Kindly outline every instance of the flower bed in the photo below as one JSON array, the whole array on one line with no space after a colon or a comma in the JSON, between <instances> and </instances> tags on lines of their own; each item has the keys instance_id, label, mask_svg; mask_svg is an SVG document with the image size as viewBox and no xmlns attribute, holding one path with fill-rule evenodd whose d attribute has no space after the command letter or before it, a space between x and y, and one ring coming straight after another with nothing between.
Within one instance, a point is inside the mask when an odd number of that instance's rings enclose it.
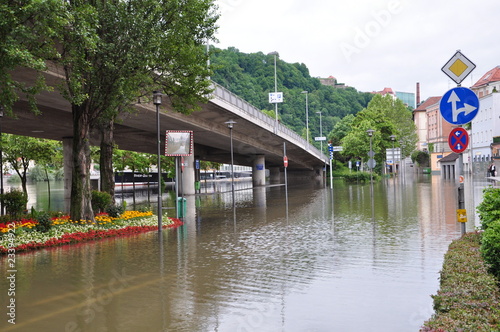
<instances>
[{"instance_id":1,"label":"flower bed","mask_svg":"<svg viewBox=\"0 0 500 332\"><path fill-rule=\"evenodd\" d=\"M65 216L52 219L52 226L48 232L44 233L34 231L37 221L26 219L0 224L0 254L5 254L12 251L17 252L83 242L112 237L135 234L156 230L158 229L158 222L157 217L150 212L127 211L118 218L112 218L105 214L100 214L95 217L95 223L85 223L83 224L71 221L68 216ZM177 227L183 224L179 219L173 218L164 218L163 223L163 228Z\"/></svg>"}]
</instances>

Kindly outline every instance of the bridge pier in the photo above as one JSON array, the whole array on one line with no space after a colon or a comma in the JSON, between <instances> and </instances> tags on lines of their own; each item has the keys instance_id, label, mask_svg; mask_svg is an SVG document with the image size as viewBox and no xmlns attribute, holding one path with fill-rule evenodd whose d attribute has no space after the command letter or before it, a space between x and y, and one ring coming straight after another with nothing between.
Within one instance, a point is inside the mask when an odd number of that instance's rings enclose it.
<instances>
[{"instance_id":1,"label":"bridge pier","mask_svg":"<svg viewBox=\"0 0 500 332\"><path fill-rule=\"evenodd\" d=\"M183 171L180 173L182 177L181 181L181 185L179 187L179 193L185 195L195 195L195 159L194 154L190 156L186 156L182 158L184 158L184 164ZM181 167L183 166L179 165Z\"/></svg>"},{"instance_id":2,"label":"bridge pier","mask_svg":"<svg viewBox=\"0 0 500 332\"><path fill-rule=\"evenodd\" d=\"M253 186L264 186L266 182L266 178L265 177L266 173L265 164L265 156L263 155L256 155L254 161L253 159L253 163L252 178Z\"/></svg>"}]
</instances>

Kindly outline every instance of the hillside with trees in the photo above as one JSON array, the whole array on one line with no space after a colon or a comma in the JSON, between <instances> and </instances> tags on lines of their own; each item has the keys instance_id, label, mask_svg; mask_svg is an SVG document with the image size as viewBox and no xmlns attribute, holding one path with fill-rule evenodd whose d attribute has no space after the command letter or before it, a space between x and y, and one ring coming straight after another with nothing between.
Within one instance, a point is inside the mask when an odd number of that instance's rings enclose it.
<instances>
[{"instance_id":1,"label":"hillside with trees","mask_svg":"<svg viewBox=\"0 0 500 332\"><path fill-rule=\"evenodd\" d=\"M319 79L310 76L308 67L302 63L288 63L277 58L276 67L278 92L284 92L284 102L278 105L279 121L305 138L306 134L306 98L303 91L308 91L308 99L310 140L320 135L320 116L317 112L321 112L323 131L325 137L341 119L350 114L354 115L366 107L373 96L372 94L359 92L353 87L339 88L322 85ZM274 55L265 54L261 52L248 54L240 52L235 48L229 48L224 50L212 49L211 62L214 72L212 79L274 118L274 104L269 103L268 94L275 91L274 60Z\"/></svg>"}]
</instances>

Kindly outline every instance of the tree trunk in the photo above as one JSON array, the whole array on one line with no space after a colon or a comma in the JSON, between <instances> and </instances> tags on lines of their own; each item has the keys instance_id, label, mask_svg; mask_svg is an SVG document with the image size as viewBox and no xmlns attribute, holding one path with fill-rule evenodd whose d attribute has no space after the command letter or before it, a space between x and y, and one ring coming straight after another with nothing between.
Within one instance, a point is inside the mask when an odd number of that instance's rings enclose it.
<instances>
[{"instance_id":1,"label":"tree trunk","mask_svg":"<svg viewBox=\"0 0 500 332\"><path fill-rule=\"evenodd\" d=\"M101 190L110 194L112 198L114 205L115 203L115 186L113 166L112 157L113 156L114 142L113 132L114 130L114 121L110 120L108 123L102 124L99 128L101 136L100 151L100 168Z\"/></svg>"},{"instance_id":2,"label":"tree trunk","mask_svg":"<svg viewBox=\"0 0 500 332\"><path fill-rule=\"evenodd\" d=\"M82 222L89 221L94 223L94 215L91 203L90 168L91 161L90 150L90 133L91 123L85 109L87 104L83 103L82 105L72 105L73 125L73 168L71 194L70 216L73 221Z\"/></svg>"}]
</instances>

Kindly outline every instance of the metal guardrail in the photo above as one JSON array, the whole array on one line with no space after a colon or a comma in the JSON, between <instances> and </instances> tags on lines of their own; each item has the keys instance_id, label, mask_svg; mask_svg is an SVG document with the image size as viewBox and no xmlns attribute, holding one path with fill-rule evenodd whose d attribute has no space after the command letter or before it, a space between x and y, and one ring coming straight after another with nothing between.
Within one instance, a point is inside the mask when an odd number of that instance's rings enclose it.
<instances>
[{"instance_id":1,"label":"metal guardrail","mask_svg":"<svg viewBox=\"0 0 500 332\"><path fill-rule=\"evenodd\" d=\"M257 108L240 97L215 82L211 82L214 86L213 96L218 98L231 104L244 111L248 116L259 120L272 127L276 126L275 120L262 112ZM322 160L326 160L325 156L315 147L310 144L299 135L287 127L279 123L276 130L286 136L288 141L295 141L296 145L301 146L304 150L313 154ZM310 149L306 149L308 145Z\"/></svg>"}]
</instances>

